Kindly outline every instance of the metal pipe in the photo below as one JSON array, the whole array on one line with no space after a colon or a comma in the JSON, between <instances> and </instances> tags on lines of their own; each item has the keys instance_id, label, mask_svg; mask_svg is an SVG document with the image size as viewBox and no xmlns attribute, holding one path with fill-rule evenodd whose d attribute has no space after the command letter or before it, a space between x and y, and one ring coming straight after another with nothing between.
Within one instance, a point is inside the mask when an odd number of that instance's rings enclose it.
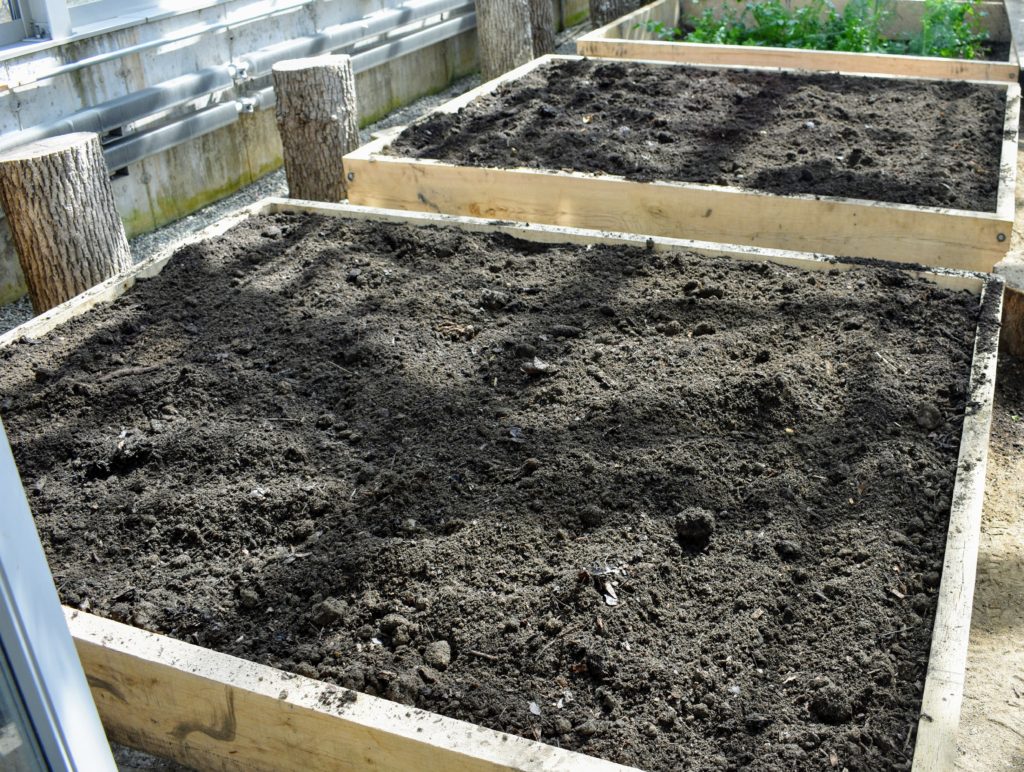
<instances>
[{"instance_id":1,"label":"metal pipe","mask_svg":"<svg viewBox=\"0 0 1024 772\"><path fill-rule=\"evenodd\" d=\"M357 73L379 66L390 60L416 51L455 36L476 27L476 13L473 12L425 29L421 31L393 40L355 55L352 58L353 71Z\"/></svg>"},{"instance_id":2,"label":"metal pipe","mask_svg":"<svg viewBox=\"0 0 1024 772\"><path fill-rule=\"evenodd\" d=\"M232 21L212 23L185 33L162 38L102 53L56 67L22 81L8 83L9 90L16 91L22 87L88 67L114 60L133 54L207 34L243 26L250 23L311 4L315 0L297 0L297 2ZM62 45L72 41L58 41L56 45Z\"/></svg>"},{"instance_id":3,"label":"metal pipe","mask_svg":"<svg viewBox=\"0 0 1024 772\"><path fill-rule=\"evenodd\" d=\"M179 105L213 92L232 87L233 81L229 65L221 65L181 76L74 113L51 123L37 125L24 130L3 135L0 139L0 152L23 144L66 133L81 131L103 133L150 114Z\"/></svg>"},{"instance_id":4,"label":"metal pipe","mask_svg":"<svg viewBox=\"0 0 1024 772\"><path fill-rule=\"evenodd\" d=\"M229 125L237 120L241 106L237 101L230 101L193 114L183 119L156 129L128 137L121 141L107 145L104 149L105 159L110 170L117 170L150 156L170 149L185 142Z\"/></svg>"},{"instance_id":5,"label":"metal pipe","mask_svg":"<svg viewBox=\"0 0 1024 772\"><path fill-rule=\"evenodd\" d=\"M224 64L181 76L74 113L61 119L0 137L0 152L22 144L70 132L85 131L103 133L156 113L235 86L235 66ZM276 103L272 86L250 96L203 110L155 129L133 134L105 146L104 151L109 169L118 169L235 122L240 111L269 108ZM462 0L426 0L418 3L376 13L365 19L332 27L317 35L261 49L245 57L243 66L269 69L274 62L298 53L316 53L308 47L330 45L331 50L385 34L397 28L434 15L474 8ZM353 71L359 72L378 66L389 60L442 41L475 27L476 15L470 13L388 41L353 56Z\"/></svg>"},{"instance_id":6,"label":"metal pipe","mask_svg":"<svg viewBox=\"0 0 1024 772\"><path fill-rule=\"evenodd\" d=\"M272 87L268 87L247 98L218 105L156 129L131 136L106 146L103 151L110 170L123 168L144 158L164 151L197 137L231 124L238 119L238 113L256 107L260 109L272 107L276 101ZM389 60L427 47L474 28L476 24L476 13L470 13L372 48L353 57L353 72L361 72L383 64Z\"/></svg>"},{"instance_id":7,"label":"metal pipe","mask_svg":"<svg viewBox=\"0 0 1024 772\"><path fill-rule=\"evenodd\" d=\"M464 8L472 8L473 3L467 3L463 0L421 0L395 8L381 10L361 19L326 28L317 34L284 42L263 48L238 58L236 64L239 74L250 79L270 72L273 63L282 60L310 56L332 51L387 32L403 25L446 12Z\"/></svg>"},{"instance_id":8,"label":"metal pipe","mask_svg":"<svg viewBox=\"0 0 1024 772\"><path fill-rule=\"evenodd\" d=\"M392 58L408 54L455 36L476 26L476 13L471 13L428 28L419 32L386 43L367 50L352 57L353 71L357 73L379 66ZM276 103L276 96L272 85L258 90L240 100L244 112L273 108Z\"/></svg>"}]
</instances>

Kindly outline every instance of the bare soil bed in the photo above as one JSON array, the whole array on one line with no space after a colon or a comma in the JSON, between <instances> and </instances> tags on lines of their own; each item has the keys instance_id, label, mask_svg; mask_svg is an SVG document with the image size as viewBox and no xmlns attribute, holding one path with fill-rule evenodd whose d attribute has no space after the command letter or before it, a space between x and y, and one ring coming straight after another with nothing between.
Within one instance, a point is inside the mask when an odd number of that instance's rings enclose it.
<instances>
[{"instance_id":1,"label":"bare soil bed","mask_svg":"<svg viewBox=\"0 0 1024 772\"><path fill-rule=\"evenodd\" d=\"M781 194L809 194L981 211L996 209L1006 87L970 83L689 68L583 59L546 65L451 114L435 114L405 130L385 152L470 166L521 167L609 174L643 181L658 180L726 185Z\"/></svg>"},{"instance_id":2,"label":"bare soil bed","mask_svg":"<svg viewBox=\"0 0 1024 772\"><path fill-rule=\"evenodd\" d=\"M541 246L503 237L281 214L251 219L220 239L185 248L160 275L39 341L23 341L0 353L0 406L62 597L69 604L202 645L484 725L648 769L909 769L930 640L978 310L976 296L944 290L883 267L817 272L620 247Z\"/></svg>"}]
</instances>

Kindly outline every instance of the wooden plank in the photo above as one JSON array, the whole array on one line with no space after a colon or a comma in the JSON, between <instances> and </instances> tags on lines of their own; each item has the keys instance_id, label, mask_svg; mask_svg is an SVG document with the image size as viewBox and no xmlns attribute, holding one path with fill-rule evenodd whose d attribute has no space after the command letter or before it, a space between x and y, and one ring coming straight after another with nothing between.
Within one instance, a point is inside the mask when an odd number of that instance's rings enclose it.
<instances>
[{"instance_id":1,"label":"wooden plank","mask_svg":"<svg viewBox=\"0 0 1024 772\"><path fill-rule=\"evenodd\" d=\"M988 448L999 349L993 340L984 340L980 333L975 343L967 411L964 420L952 508L947 533L943 568L913 763L913 772L930 772L953 769L957 758L956 740L963 696L985 485ZM997 323L1002 312L1003 280L993 279L985 293L998 293L997 301L991 304L989 318L981 320L981 325Z\"/></svg>"},{"instance_id":2,"label":"wooden plank","mask_svg":"<svg viewBox=\"0 0 1024 772\"><path fill-rule=\"evenodd\" d=\"M473 167L382 154L392 140L382 137L343 157L349 183L349 201L354 204L618 231L829 254L845 254L989 272L1007 251L1013 220L1013 193L1015 181L1016 117L1019 111L1020 87L1008 83L997 209L988 213L812 195L776 195L731 187L673 182L636 183L616 176L540 170ZM549 56L540 58L471 91L418 119L426 120L435 112L452 112L551 61L569 61L580 57ZM683 65L653 62L667 68Z\"/></svg>"},{"instance_id":3,"label":"wooden plank","mask_svg":"<svg viewBox=\"0 0 1024 772\"><path fill-rule=\"evenodd\" d=\"M502 770L571 770L609 772L628 768L365 695L354 695L332 686L66 608L68 622L110 739L201 769L232 770L406 770L468 772ZM932 654L922 711L934 719L919 730L920 770L942 770L951 744L960 704L981 507L988 424L991 416L999 303L991 303L978 329L970 392L979 409L966 416ZM648 236L502 222L425 213L413 213L276 198L267 199L212 226L188 241L216 236L252 213L309 212L330 216L503 233L531 241L648 245ZM159 273L169 258L164 253L63 305L61 317L25 323L0 341L0 347L84 313L103 300L111 300L139 280ZM651 239L653 249L688 249L708 254L726 254L741 260L767 260L808 270L846 270L856 266L826 256L658 238ZM956 270L910 270L942 286L974 292L985 308L983 292L1002 292L1001 281Z\"/></svg>"},{"instance_id":4,"label":"wooden plank","mask_svg":"<svg viewBox=\"0 0 1024 772\"><path fill-rule=\"evenodd\" d=\"M805 196L780 196L725 187L675 183L640 183L609 176L594 177L547 171L469 167L375 155L380 148L372 144L345 157L345 167L350 175L349 201L361 205L456 214L729 243L737 243L797 251L855 255L989 272L1005 253L1012 220L995 214L921 208L845 199Z\"/></svg>"},{"instance_id":5,"label":"wooden plank","mask_svg":"<svg viewBox=\"0 0 1024 772\"><path fill-rule=\"evenodd\" d=\"M807 71L881 75L941 79L1017 83L1019 67L1015 62L1000 62L897 55L818 51L782 48L632 40L587 40L582 38L577 41L577 53L592 57L648 60L681 63L798 69Z\"/></svg>"},{"instance_id":6,"label":"wooden plank","mask_svg":"<svg viewBox=\"0 0 1024 772\"><path fill-rule=\"evenodd\" d=\"M403 772L498 772L502 770L592 770L596 772L627 772L631 768L347 690L67 608L66 617L109 739L199 769L262 772L372 770Z\"/></svg>"},{"instance_id":7,"label":"wooden plank","mask_svg":"<svg viewBox=\"0 0 1024 772\"><path fill-rule=\"evenodd\" d=\"M1020 86L1015 83L1008 88L1007 103L1003 125L999 180L996 211L1001 218L1015 222L1015 190L1018 172L1019 134L1021 91ZM1011 232L1005 235L1005 244L1009 246Z\"/></svg>"},{"instance_id":8,"label":"wooden plank","mask_svg":"<svg viewBox=\"0 0 1024 772\"><path fill-rule=\"evenodd\" d=\"M969 60L903 55L824 51L756 46L723 45L661 41L646 29L647 20L661 21L671 28L677 23L679 0L659 0L582 37L577 42L577 53L587 56L697 64L801 69L811 71L944 79L972 80L1011 83L1017 82L1020 68L1015 46L1011 46L1008 61ZM997 2L987 2L985 23L1000 31L994 40L1009 42L1011 37L1003 5ZM895 5L900 11L895 18L908 29L920 23L923 0L903 0ZM722 7L722 0L712 3L705 1L698 3L687 2L683 4L685 16L698 17L705 7ZM735 7L735 0L725 0L725 4ZM794 5L799 6L807 3L795 0Z\"/></svg>"}]
</instances>

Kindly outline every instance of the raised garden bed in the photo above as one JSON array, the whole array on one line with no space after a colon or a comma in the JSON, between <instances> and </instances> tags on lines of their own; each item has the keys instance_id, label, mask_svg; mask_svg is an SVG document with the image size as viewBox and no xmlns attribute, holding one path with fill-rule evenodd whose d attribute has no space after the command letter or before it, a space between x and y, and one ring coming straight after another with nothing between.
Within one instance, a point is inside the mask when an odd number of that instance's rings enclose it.
<instances>
[{"instance_id":1,"label":"raised garden bed","mask_svg":"<svg viewBox=\"0 0 1024 772\"><path fill-rule=\"evenodd\" d=\"M964 80L981 80L1008 83L1017 83L1020 67L1003 2L980 2L981 21L995 49L1006 53L1002 60L964 59L893 54L810 50L775 47L724 45L661 40L648 27L648 22L660 23L669 29L694 22L706 9L741 8L734 0L659 0L579 38L576 51L581 55L697 64L792 68L812 71L854 73ZM896 40L909 39L919 29L924 3L920 0L897 0L893 5L894 14L885 30L887 37ZM803 7L807 0L792 0L792 7ZM841 10L845 2L836 2Z\"/></svg>"},{"instance_id":2,"label":"raised garden bed","mask_svg":"<svg viewBox=\"0 0 1024 772\"><path fill-rule=\"evenodd\" d=\"M357 204L544 223L834 254L847 254L987 271L1006 254L1013 220L1020 87L1016 85L945 83L921 80L735 70L572 57L542 57L440 107L398 135L383 136L344 157L350 201Z\"/></svg>"},{"instance_id":3,"label":"raised garden bed","mask_svg":"<svg viewBox=\"0 0 1024 772\"><path fill-rule=\"evenodd\" d=\"M613 769L566 749L653 769L705 766L897 768L941 769L953 759L970 615L1002 292L998 278L947 271L926 272L668 240L273 201L225 238L188 247L161 273L166 257L147 263L1 338L0 405L64 601L205 647L198 648L71 609L67 614L112 739L205 768ZM474 726L347 690L379 695L486 726ZM158 274L109 307L83 312ZM270 213L311 211L328 218Z\"/></svg>"}]
</instances>

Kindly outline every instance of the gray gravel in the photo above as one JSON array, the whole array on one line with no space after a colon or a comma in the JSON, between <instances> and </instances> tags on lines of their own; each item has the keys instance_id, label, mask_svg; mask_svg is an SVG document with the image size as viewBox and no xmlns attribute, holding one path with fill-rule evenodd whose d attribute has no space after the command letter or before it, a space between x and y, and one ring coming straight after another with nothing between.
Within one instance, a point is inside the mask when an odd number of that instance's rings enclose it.
<instances>
[{"instance_id":1,"label":"gray gravel","mask_svg":"<svg viewBox=\"0 0 1024 772\"><path fill-rule=\"evenodd\" d=\"M136 263L232 214L269 196L287 196L288 190L284 170L279 169L240 190L181 219L148 233L137 236L129 241L133 259ZM475 75L459 80L443 91L416 101L389 114L379 122L370 125L360 131L361 143L369 142L371 133L395 126L406 124L438 105L478 85L480 76ZM26 296L12 303L0 306L0 334L32 318L31 303Z\"/></svg>"},{"instance_id":2,"label":"gray gravel","mask_svg":"<svg viewBox=\"0 0 1024 772\"><path fill-rule=\"evenodd\" d=\"M138 262L230 215L264 198L271 196L288 196L284 170L280 169L271 173L231 195L175 222L129 240L134 261ZM418 100L394 111L378 122L360 131L361 143L369 142L371 133L411 122L424 113L479 84L479 75L474 75L459 80L441 92ZM28 298L24 297L13 303L0 306L0 334L31 318L32 312ZM588 21L559 33L556 40L556 52L560 54L575 54L575 39L593 29Z\"/></svg>"}]
</instances>

